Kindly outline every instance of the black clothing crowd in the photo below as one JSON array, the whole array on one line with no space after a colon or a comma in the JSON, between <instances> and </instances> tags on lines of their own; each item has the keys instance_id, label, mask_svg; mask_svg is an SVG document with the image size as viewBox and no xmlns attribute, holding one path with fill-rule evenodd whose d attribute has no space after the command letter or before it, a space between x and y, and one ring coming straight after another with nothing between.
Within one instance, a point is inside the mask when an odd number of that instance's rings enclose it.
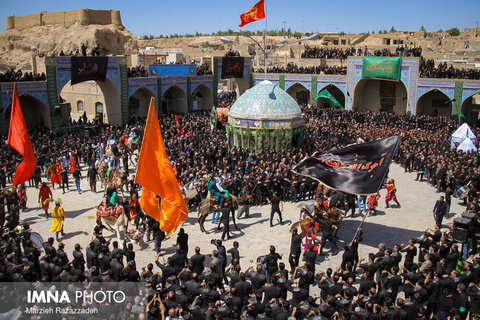
<instances>
[{"instance_id":1,"label":"black clothing crowd","mask_svg":"<svg viewBox=\"0 0 480 320\"><path fill-rule=\"evenodd\" d=\"M480 261L478 256L469 262L462 260L459 245L453 240L451 227L429 231L405 244L398 244L389 249L382 243L366 257L358 257L358 247L363 244L361 231L352 243L344 245L342 262L338 269L320 271L316 265L317 254L311 245L302 255L301 240L297 234L292 234L288 268L273 246L259 265L247 268L240 262L238 244L228 251L232 259L227 258L227 250L220 240L212 242L211 263L197 246L190 256L188 237L182 230L177 240L176 252L162 263L159 256L139 272L132 245L103 241L101 222L95 228L96 238L88 244L76 244L70 256L62 243L56 243L50 237L40 250L33 245L30 235L35 225L22 224L22 232L18 231L19 220L18 195L12 190L0 193L0 215L8 218L2 224L0 239L0 281L144 282L146 289L131 297L126 305L110 306L111 319L127 319L144 317L150 319L380 319L404 320L427 319L477 319L480 312ZM356 142L359 137L366 141L401 134L402 141L395 160L409 170L424 172L426 179L439 190L449 193L471 180L466 210L479 214L480 207L476 190L480 190L479 155L474 153L466 154L450 149L450 136L456 125L451 118L431 116L412 116L303 107L306 124L305 145L290 150L251 152L239 149L228 149L224 130L210 131L209 112L195 112L178 116L166 115L159 118L167 152L175 163L181 184L187 184L198 179L214 175L231 194L254 193L249 204L262 205L275 193L283 201L298 201L317 196L318 182L292 174L290 168L315 151L335 149ZM97 124L94 134L85 135L83 131L53 133L43 129L35 129L31 133L39 167L70 152L82 163L90 167L103 152L101 144L136 130L141 141L143 132L141 122L131 122L128 128ZM0 165L7 168L0 171L0 184L5 188L19 159L7 145L0 147ZM155 221L147 219L146 226L152 233L157 245L165 236ZM477 254L477 242L473 241L466 254ZM314 296L312 286L320 287L320 295ZM473 237L480 233L477 222ZM130 189L133 195L136 188L132 181Z\"/></svg>"},{"instance_id":2,"label":"black clothing crowd","mask_svg":"<svg viewBox=\"0 0 480 320\"><path fill-rule=\"evenodd\" d=\"M370 56L397 57L422 57L422 47L408 47L408 45L401 46L397 46L396 50L393 52L388 49L385 49L369 51L367 45L363 48L357 48L352 47L344 49L340 48L312 47L305 45L305 49L301 56L303 58L316 58L337 59L344 60L351 56Z\"/></svg>"}]
</instances>

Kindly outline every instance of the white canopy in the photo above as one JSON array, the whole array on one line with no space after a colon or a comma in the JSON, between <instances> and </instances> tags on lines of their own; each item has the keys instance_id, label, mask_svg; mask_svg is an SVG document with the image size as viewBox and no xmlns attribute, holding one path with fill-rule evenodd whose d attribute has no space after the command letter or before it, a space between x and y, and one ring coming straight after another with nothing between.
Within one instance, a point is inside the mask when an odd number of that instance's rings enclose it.
<instances>
[{"instance_id":1,"label":"white canopy","mask_svg":"<svg viewBox=\"0 0 480 320\"><path fill-rule=\"evenodd\" d=\"M465 152L473 151L476 152L477 150L476 146L474 144L470 138L465 138L461 144L457 147L457 150L461 150Z\"/></svg>"},{"instance_id":2,"label":"white canopy","mask_svg":"<svg viewBox=\"0 0 480 320\"><path fill-rule=\"evenodd\" d=\"M468 125L469 124L463 123L452 135L451 146L453 148L456 142L461 144L466 138L469 138L473 144L476 140L476 137Z\"/></svg>"}]
</instances>

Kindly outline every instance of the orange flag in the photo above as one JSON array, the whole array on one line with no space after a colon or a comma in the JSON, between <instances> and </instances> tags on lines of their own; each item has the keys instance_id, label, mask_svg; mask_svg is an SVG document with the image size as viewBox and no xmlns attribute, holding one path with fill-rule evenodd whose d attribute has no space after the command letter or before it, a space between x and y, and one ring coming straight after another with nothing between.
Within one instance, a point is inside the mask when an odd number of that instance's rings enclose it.
<instances>
[{"instance_id":1,"label":"orange flag","mask_svg":"<svg viewBox=\"0 0 480 320\"><path fill-rule=\"evenodd\" d=\"M253 6L248 12L240 14L241 22L240 26L238 27L242 27L247 24L256 21L260 20L265 18L264 4L264 0L261 0Z\"/></svg>"},{"instance_id":2,"label":"orange flag","mask_svg":"<svg viewBox=\"0 0 480 320\"><path fill-rule=\"evenodd\" d=\"M19 165L16 170L13 181L13 185L21 184L31 178L37 165L34 152L25 121L18 95L16 83L14 85L9 130L7 143L14 149L22 155L24 159Z\"/></svg>"},{"instance_id":3,"label":"orange flag","mask_svg":"<svg viewBox=\"0 0 480 320\"><path fill-rule=\"evenodd\" d=\"M170 236L188 217L188 210L184 200L174 173L172 167L171 163L165 149L157 115L152 97L150 104L141 148L135 177L135 181L143 186L140 203L143 210L152 217L160 222L160 228ZM159 209L157 195L161 198L161 207Z\"/></svg>"}]
</instances>

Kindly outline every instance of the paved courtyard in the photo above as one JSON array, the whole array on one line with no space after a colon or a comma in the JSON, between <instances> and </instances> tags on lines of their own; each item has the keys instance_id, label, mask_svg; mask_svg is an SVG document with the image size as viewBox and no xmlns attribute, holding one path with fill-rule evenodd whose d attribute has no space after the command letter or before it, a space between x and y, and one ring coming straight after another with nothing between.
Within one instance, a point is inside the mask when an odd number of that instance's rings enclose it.
<instances>
[{"instance_id":1,"label":"paved courtyard","mask_svg":"<svg viewBox=\"0 0 480 320\"><path fill-rule=\"evenodd\" d=\"M435 193L435 189L425 182L414 181L416 173L404 173L400 166L392 164L390 170L390 177L395 179L398 191L397 196L402 206L398 209L395 204L386 210L384 199L386 191L382 190L377 215L367 217L362 227L364 231L363 241L359 248L360 257L367 257L368 253L376 250L379 242L385 242L388 248L395 244L407 243L410 238L420 236L426 228L433 228L432 208L441 194ZM275 245L278 253L282 254L287 267L290 242L289 228L299 219L299 208L293 203L285 203L283 215L284 225L279 225L277 219L273 228L269 227L270 206L252 207L250 217L237 220L237 224L242 231L235 231L231 221L232 238L224 243L227 249L231 248L234 240L238 240L241 257L240 263L243 269L254 263L257 257L269 253L269 245ZM103 193L86 191L79 194L73 190L62 194L61 189L54 189L53 194L55 199L62 198L66 216L64 230L67 234L59 239L66 244L66 250L70 257L75 243L80 243L84 248L88 245L95 223L95 211L94 206L101 202ZM205 226L212 234L207 235L201 232L197 224L197 212L192 212L183 226L189 235L189 257L193 254L193 247L200 245L203 254L210 253L215 248L209 241L220 237L221 231L207 219ZM47 220L37 201L38 197L38 189L28 188L28 211L21 214L21 220L31 225L32 230L40 233L44 240L55 234L48 232L53 218ZM339 227L339 247L351 241L362 219L358 212L355 218L344 218ZM139 269L155 259L153 242L135 244L137 267ZM329 243L327 246L326 255L317 257L317 270L325 270L329 267L337 268L341 262L342 249L336 254L329 252ZM459 200L453 197L450 215L444 221L444 226L463 211L463 207L458 204ZM162 243L166 258L174 252L173 245L176 241L177 232ZM88 190L88 182L84 179L81 184L82 190ZM105 230L104 234L108 238L114 238L113 234ZM70 186L74 188L74 183L70 180Z\"/></svg>"}]
</instances>

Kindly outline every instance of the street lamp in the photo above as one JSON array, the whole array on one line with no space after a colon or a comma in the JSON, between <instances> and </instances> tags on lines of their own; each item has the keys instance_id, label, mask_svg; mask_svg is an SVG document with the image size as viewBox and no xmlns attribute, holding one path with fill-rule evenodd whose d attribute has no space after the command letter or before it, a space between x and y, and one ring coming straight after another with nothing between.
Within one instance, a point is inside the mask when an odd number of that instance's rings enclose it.
<instances>
[{"instance_id":1,"label":"street lamp","mask_svg":"<svg viewBox=\"0 0 480 320\"><path fill-rule=\"evenodd\" d=\"M297 39L292 41L288 41L285 38L279 41L280 47L273 44L270 50L267 50L266 43L263 47L260 43L251 36L250 32L246 31L241 31L242 35L254 41L258 48L250 43L235 42L241 45L246 45L257 53L259 49L264 55L264 64L265 80L267 80L267 64L268 56L278 50L288 45L305 41L314 40L320 37L318 34L313 34L307 37L301 39ZM230 39L224 37L220 37L220 41L227 43L234 43L234 41Z\"/></svg>"}]
</instances>

